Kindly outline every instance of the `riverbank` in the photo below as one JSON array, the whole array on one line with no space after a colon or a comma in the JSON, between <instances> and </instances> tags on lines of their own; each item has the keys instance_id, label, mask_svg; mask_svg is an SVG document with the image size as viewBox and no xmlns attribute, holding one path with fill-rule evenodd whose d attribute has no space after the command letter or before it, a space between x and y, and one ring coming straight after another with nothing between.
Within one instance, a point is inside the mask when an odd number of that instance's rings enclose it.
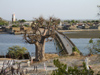
<instances>
[{"instance_id":1,"label":"riverbank","mask_svg":"<svg viewBox=\"0 0 100 75\"><path fill-rule=\"evenodd\" d=\"M76 32L79 31L77 32L82 31L100 31L100 30L96 29L81 29L77 30L57 30L60 32Z\"/></svg>"},{"instance_id":2,"label":"riverbank","mask_svg":"<svg viewBox=\"0 0 100 75\"><path fill-rule=\"evenodd\" d=\"M0 34L10 34L7 32L0 32Z\"/></svg>"}]
</instances>

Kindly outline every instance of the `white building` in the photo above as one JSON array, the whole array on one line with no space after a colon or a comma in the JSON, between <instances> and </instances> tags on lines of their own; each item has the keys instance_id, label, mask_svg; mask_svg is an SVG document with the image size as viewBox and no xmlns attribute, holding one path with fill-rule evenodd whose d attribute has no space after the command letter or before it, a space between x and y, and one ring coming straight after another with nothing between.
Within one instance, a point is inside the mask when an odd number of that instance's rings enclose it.
<instances>
[{"instance_id":1,"label":"white building","mask_svg":"<svg viewBox=\"0 0 100 75\"><path fill-rule=\"evenodd\" d=\"M12 22L15 22L15 14L12 14Z\"/></svg>"}]
</instances>

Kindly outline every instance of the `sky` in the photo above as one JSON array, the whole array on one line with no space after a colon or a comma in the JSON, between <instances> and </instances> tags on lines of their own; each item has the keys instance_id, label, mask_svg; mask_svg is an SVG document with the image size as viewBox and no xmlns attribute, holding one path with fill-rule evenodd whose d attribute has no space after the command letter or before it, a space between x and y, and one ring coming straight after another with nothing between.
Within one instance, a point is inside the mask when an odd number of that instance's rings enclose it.
<instances>
[{"instance_id":1,"label":"sky","mask_svg":"<svg viewBox=\"0 0 100 75\"><path fill-rule=\"evenodd\" d=\"M42 16L47 19L48 18L51 16L58 18L60 18L62 20L72 20L72 19L76 20L80 20L95 19L99 19L99 16L98 18L97 14L99 11L99 7L98 9L97 5L100 5L100 0L0 0L0 17L1 17L6 20L11 20L12 18L12 14L15 13L15 16L17 20L22 19L29 20L33 20L35 18L39 18L37 17Z\"/></svg>"}]
</instances>

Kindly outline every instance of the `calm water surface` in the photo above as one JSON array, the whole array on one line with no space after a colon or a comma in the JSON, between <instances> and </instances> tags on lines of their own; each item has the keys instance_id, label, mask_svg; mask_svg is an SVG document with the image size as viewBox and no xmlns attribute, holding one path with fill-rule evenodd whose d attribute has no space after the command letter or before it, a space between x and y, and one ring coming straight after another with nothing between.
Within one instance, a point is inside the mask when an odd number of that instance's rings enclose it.
<instances>
[{"instance_id":1,"label":"calm water surface","mask_svg":"<svg viewBox=\"0 0 100 75\"><path fill-rule=\"evenodd\" d=\"M33 52L35 52L35 46L36 45L32 44L25 43L25 39L24 41L22 35L18 35L8 34L0 34L0 55L4 55L9 51L7 50L10 46L11 47L15 45L18 45L22 47L26 47L30 53ZM70 39L72 40L72 41L84 55L88 54L89 52L89 50L87 49L88 41L91 39L89 38L79 38L81 39L77 38L79 39L75 38ZM53 41L49 42L47 42L45 46L45 52L48 53L56 53L54 52L58 53L57 49L56 51L56 46L55 46ZM93 39L95 41L98 39Z\"/></svg>"},{"instance_id":2,"label":"calm water surface","mask_svg":"<svg viewBox=\"0 0 100 75\"><path fill-rule=\"evenodd\" d=\"M5 54L4 55L8 52L8 48L13 46L18 45L22 47L26 47L30 53L33 52L35 52L35 46L36 45L32 44L25 43L25 41L22 36L24 35L20 35L6 34L0 34L0 55L3 54L1 55ZM51 42L46 42L45 48L45 52L48 53L53 53L57 52L56 48L53 41Z\"/></svg>"},{"instance_id":3,"label":"calm water surface","mask_svg":"<svg viewBox=\"0 0 100 75\"><path fill-rule=\"evenodd\" d=\"M87 55L89 52L88 47L90 38L73 38L71 39L72 41L76 46L82 53L83 55ZM94 42L98 40L98 38L94 38L93 40Z\"/></svg>"}]
</instances>

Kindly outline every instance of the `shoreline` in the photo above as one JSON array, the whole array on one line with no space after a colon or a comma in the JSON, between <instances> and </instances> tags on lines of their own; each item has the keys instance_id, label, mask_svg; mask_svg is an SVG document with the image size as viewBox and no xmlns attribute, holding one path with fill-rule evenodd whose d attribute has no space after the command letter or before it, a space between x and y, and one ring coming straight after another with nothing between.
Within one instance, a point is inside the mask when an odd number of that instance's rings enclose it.
<instances>
[{"instance_id":1,"label":"shoreline","mask_svg":"<svg viewBox=\"0 0 100 75\"><path fill-rule=\"evenodd\" d=\"M100 31L75 31L77 32L74 31L72 32L62 32L65 34L70 38L100 38Z\"/></svg>"},{"instance_id":2,"label":"shoreline","mask_svg":"<svg viewBox=\"0 0 100 75\"><path fill-rule=\"evenodd\" d=\"M7 32L0 32L0 34L10 34Z\"/></svg>"},{"instance_id":3,"label":"shoreline","mask_svg":"<svg viewBox=\"0 0 100 75\"><path fill-rule=\"evenodd\" d=\"M100 30L95 29L95 31L91 30L87 30L89 31L85 30L81 31L82 30L76 31L78 30L62 30L58 31L61 32L65 34L70 38L100 38ZM0 32L0 34L10 34L12 33L4 32ZM13 34L16 35L22 35L20 34Z\"/></svg>"},{"instance_id":4,"label":"shoreline","mask_svg":"<svg viewBox=\"0 0 100 75\"><path fill-rule=\"evenodd\" d=\"M74 32L85 31L100 31L100 30L96 29L81 29L77 30L57 30L60 32Z\"/></svg>"}]
</instances>

